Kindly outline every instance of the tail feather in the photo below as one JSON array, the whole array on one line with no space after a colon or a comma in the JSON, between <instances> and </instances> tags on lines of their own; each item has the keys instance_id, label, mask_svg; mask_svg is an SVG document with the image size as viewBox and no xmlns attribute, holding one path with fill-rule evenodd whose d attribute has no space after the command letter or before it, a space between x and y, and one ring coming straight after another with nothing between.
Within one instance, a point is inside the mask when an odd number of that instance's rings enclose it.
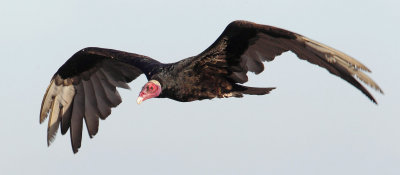
<instances>
[{"instance_id":1,"label":"tail feather","mask_svg":"<svg viewBox=\"0 0 400 175\"><path fill-rule=\"evenodd\" d=\"M247 89L241 92L244 94L255 95L262 95L269 94L270 91L276 88L274 87L266 88L250 87L244 87Z\"/></svg>"},{"instance_id":2,"label":"tail feather","mask_svg":"<svg viewBox=\"0 0 400 175\"><path fill-rule=\"evenodd\" d=\"M237 84L234 85L234 90L232 91L235 91L241 94L256 95L263 95L267 94L272 90L276 88L274 87L265 88L255 87L249 87Z\"/></svg>"}]
</instances>

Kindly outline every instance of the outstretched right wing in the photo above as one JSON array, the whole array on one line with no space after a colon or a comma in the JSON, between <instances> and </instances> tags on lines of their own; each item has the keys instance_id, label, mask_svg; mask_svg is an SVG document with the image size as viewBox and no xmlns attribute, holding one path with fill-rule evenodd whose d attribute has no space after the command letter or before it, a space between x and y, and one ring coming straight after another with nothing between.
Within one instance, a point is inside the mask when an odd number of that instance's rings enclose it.
<instances>
[{"instance_id":1,"label":"outstretched right wing","mask_svg":"<svg viewBox=\"0 0 400 175\"><path fill-rule=\"evenodd\" d=\"M299 58L324 68L333 74L348 82L358 89L376 104L376 100L368 91L356 78L357 78L381 93L384 93L379 86L363 72L371 72L368 68L358 61L351 57L333 48L293 32L271 26L258 24L246 21L234 21L228 25L224 31L212 45L200 54L196 56L182 61L183 65L188 64L196 70L195 75L206 75L201 77L206 77L208 79L223 77L233 82L242 84L248 81L247 72L261 73L264 69L264 61L272 61L278 56L285 52L290 51L296 54ZM230 89L229 84L224 83L219 83L222 89ZM211 81L201 81L207 83Z\"/></svg>"},{"instance_id":2,"label":"outstretched right wing","mask_svg":"<svg viewBox=\"0 0 400 175\"><path fill-rule=\"evenodd\" d=\"M128 83L135 79L144 72L146 73L150 68L160 63L157 61L145 56L115 50L99 48L85 48L76 53L60 67L51 80L50 84L47 89L42 102L40 114L40 124L49 116L47 141L49 146L55 138L57 132L60 125L63 136L70 128L70 135L73 152L76 153L81 145L83 119L85 119L86 127L91 138L98 132L99 120L107 118L111 112L111 108L119 105L122 101L116 87L129 89Z\"/></svg>"}]
</instances>

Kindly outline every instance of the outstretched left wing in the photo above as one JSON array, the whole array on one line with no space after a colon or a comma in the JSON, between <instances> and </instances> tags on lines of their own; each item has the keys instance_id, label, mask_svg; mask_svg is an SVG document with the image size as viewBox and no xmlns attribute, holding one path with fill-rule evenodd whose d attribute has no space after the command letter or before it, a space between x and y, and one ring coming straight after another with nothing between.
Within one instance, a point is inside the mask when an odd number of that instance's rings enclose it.
<instances>
[{"instance_id":1,"label":"outstretched left wing","mask_svg":"<svg viewBox=\"0 0 400 175\"><path fill-rule=\"evenodd\" d=\"M93 137L98 132L99 118L104 119L111 114L111 108L119 105L122 101L116 87L129 89L127 83L132 81L144 72L145 73L153 66L159 64L159 62L148 57L131 53L108 49L98 48L85 48L76 53L60 67L51 80L50 84L47 89L42 102L40 114L40 124L49 116L47 140L49 146L54 139L60 125L63 136L70 127L70 135L73 152L76 153L81 145L83 119L85 119L86 126L90 137Z\"/></svg>"}]
</instances>

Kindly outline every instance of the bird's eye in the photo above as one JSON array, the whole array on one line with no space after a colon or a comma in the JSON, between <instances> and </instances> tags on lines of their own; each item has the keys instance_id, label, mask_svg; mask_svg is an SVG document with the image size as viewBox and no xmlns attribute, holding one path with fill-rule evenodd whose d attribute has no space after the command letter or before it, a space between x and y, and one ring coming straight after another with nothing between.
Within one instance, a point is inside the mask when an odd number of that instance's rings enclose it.
<instances>
[{"instance_id":1,"label":"bird's eye","mask_svg":"<svg viewBox=\"0 0 400 175\"><path fill-rule=\"evenodd\" d=\"M151 84L148 84L148 86L146 86L146 91L151 92L152 92L156 89L155 85Z\"/></svg>"}]
</instances>

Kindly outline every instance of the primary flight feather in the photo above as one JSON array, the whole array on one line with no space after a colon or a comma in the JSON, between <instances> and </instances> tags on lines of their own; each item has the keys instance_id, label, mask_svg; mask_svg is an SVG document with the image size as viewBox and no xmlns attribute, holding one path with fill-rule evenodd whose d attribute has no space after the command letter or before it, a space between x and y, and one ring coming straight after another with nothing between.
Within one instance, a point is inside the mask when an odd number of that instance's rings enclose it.
<instances>
[{"instance_id":1,"label":"primary flight feather","mask_svg":"<svg viewBox=\"0 0 400 175\"><path fill-rule=\"evenodd\" d=\"M111 114L111 108L115 107L122 102L116 87L129 89L127 84L142 74L146 76L149 81L143 87L137 100L139 104L143 101L154 97L171 99L183 102L206 99L234 97L241 97L245 94L254 95L262 95L267 94L275 88L262 88L245 86L242 84L248 81L247 72L261 73L264 69L263 61L273 61L275 57L287 51L295 53L299 58L326 69L331 73L345 80L361 91L371 100L376 103L374 98L355 77L383 94L379 86L363 72L371 72L368 68L353 58L335 49L293 32L271 26L262 25L246 21L234 21L228 25L224 31L213 44L199 55L187 58L175 63L165 64L146 56L116 50L91 47L80 50L62 65L54 75L47 89L42 102L40 114L40 124L49 116L47 141L49 146L54 139L59 127L63 135L69 130L73 152L77 152L81 145L82 131L84 119L90 138L97 134L100 119L104 119Z\"/></svg>"}]
</instances>

